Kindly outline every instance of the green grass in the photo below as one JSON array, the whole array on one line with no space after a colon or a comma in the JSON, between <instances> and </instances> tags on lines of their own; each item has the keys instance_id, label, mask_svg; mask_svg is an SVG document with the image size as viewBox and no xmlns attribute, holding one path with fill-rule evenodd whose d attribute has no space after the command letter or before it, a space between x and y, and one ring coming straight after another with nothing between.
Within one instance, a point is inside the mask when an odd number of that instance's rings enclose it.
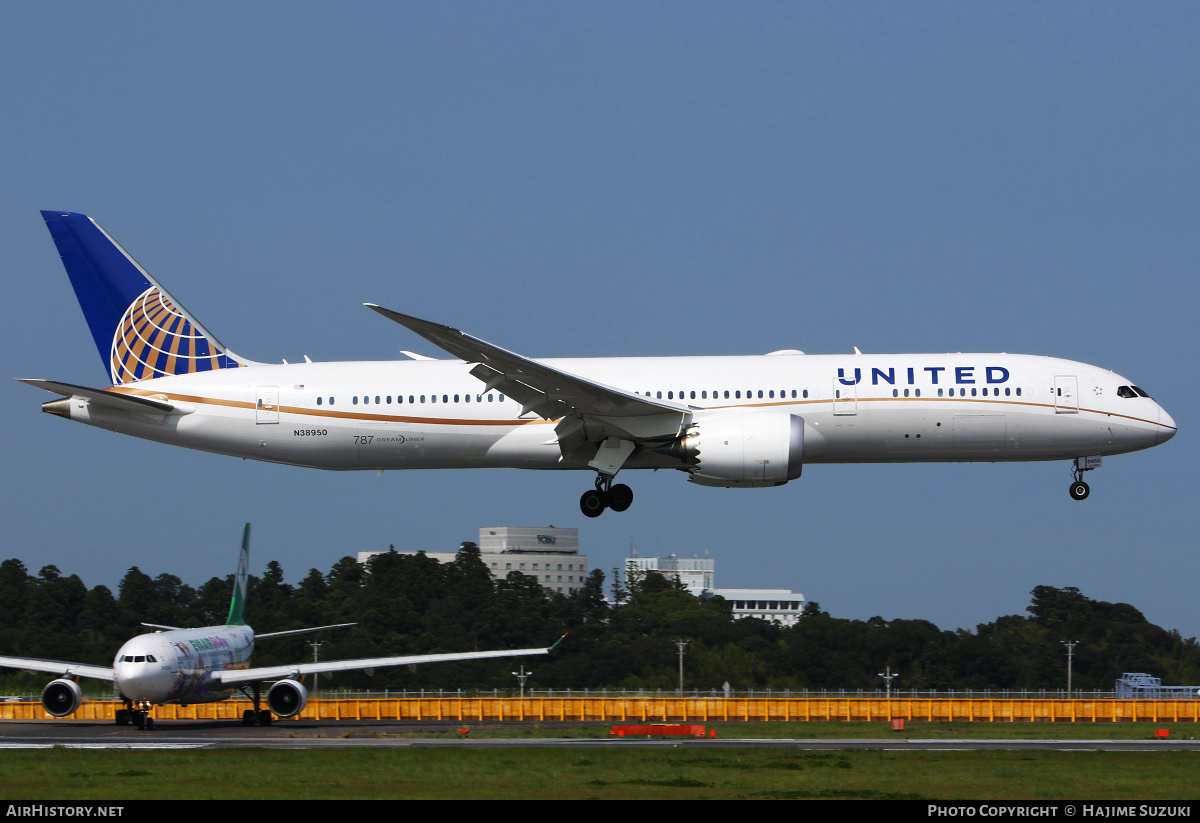
<instances>
[{"instance_id":1,"label":"green grass","mask_svg":"<svg viewBox=\"0 0 1200 823\"><path fill-rule=\"evenodd\" d=\"M6 800L267 799L606 799L882 798L959 800L1080 799L1111 800L1179 800L1200 798L1200 753L1187 751L1134 752L936 752L854 751L811 752L794 749L687 748L526 749L514 750L425 747L398 749L299 751L252 749L194 750L8 750L0 761L0 793Z\"/></svg>"}]
</instances>

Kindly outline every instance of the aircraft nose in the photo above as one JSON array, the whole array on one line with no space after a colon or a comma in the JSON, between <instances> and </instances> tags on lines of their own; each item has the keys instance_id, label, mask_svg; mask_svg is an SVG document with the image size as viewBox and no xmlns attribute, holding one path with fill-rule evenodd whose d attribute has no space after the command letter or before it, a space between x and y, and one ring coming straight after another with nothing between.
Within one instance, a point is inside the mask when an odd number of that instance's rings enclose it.
<instances>
[{"instance_id":1,"label":"aircraft nose","mask_svg":"<svg viewBox=\"0 0 1200 823\"><path fill-rule=\"evenodd\" d=\"M1159 415L1158 420L1159 426L1157 439L1157 443L1161 443L1165 442L1173 437L1177 431L1175 422L1171 416L1159 405Z\"/></svg>"}]
</instances>

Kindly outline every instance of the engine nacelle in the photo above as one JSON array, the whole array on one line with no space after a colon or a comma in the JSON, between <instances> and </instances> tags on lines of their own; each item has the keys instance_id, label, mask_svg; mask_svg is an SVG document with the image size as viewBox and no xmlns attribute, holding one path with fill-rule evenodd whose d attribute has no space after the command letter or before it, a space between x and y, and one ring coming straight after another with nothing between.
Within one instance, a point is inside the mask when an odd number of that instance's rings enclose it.
<instances>
[{"instance_id":1,"label":"engine nacelle","mask_svg":"<svg viewBox=\"0 0 1200 823\"><path fill-rule=\"evenodd\" d=\"M62 717L72 714L79 708L82 700L82 691L80 687L75 681L63 678L52 681L43 690L41 694L41 702L45 710L54 717Z\"/></svg>"},{"instance_id":2,"label":"engine nacelle","mask_svg":"<svg viewBox=\"0 0 1200 823\"><path fill-rule=\"evenodd\" d=\"M273 684L268 692L266 702L271 712L280 717L291 717L300 713L305 707L308 693L306 688L300 682L293 680L282 680Z\"/></svg>"},{"instance_id":3,"label":"engine nacelle","mask_svg":"<svg viewBox=\"0 0 1200 823\"><path fill-rule=\"evenodd\" d=\"M803 418L783 412L763 410L713 414L700 418L689 431L683 442L684 453L695 466L690 481L701 485L748 488L778 486L800 477L803 465L805 424Z\"/></svg>"}]
</instances>

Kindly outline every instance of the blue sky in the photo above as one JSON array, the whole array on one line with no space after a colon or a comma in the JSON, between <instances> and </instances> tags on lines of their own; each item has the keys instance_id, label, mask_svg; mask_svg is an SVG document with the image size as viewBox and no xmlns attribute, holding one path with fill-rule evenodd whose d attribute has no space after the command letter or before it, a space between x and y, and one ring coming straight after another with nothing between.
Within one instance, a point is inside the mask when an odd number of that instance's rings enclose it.
<instances>
[{"instance_id":1,"label":"blue sky","mask_svg":"<svg viewBox=\"0 0 1200 823\"><path fill-rule=\"evenodd\" d=\"M114 587L130 565L197 583L232 571L242 521L253 521L256 566L277 558L292 582L364 548L449 550L491 525L576 525L594 567L612 569L634 543L643 555L711 552L721 587L791 586L839 617L925 618L953 630L1024 610L1034 585L1076 586L1095 599L1130 602L1163 626L1197 636L1194 436L1200 119L1200 9L1189 3L354 3L183 4L9 3L0 32L3 271L1 374L102 385L104 372L38 209L90 213L230 348L255 360L391 359L403 348L438 355L427 343L360 306L365 300L445 323L529 356L752 354L793 347L812 353L1002 351L1056 355L1112 368L1150 391L1178 421L1181 434L1162 448L1106 460L1084 504L1068 498L1069 464L807 467L801 480L773 490L698 489L677 473L632 474L633 509L586 522L576 506L589 475L527 472L321 473L179 450L67 423L37 410L48 394L0 380L0 420L5 432L2 554Z\"/></svg>"}]
</instances>

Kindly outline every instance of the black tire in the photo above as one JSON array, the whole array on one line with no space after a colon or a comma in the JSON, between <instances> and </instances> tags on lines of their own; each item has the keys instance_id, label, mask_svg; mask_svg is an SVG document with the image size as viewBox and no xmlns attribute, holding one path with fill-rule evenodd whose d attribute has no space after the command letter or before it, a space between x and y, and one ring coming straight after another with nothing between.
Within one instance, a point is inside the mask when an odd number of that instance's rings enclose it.
<instances>
[{"instance_id":1,"label":"black tire","mask_svg":"<svg viewBox=\"0 0 1200 823\"><path fill-rule=\"evenodd\" d=\"M253 726L255 723L255 712L251 709L247 709L243 711L242 722L244 726Z\"/></svg>"},{"instance_id":2,"label":"black tire","mask_svg":"<svg viewBox=\"0 0 1200 823\"><path fill-rule=\"evenodd\" d=\"M1086 499L1090 493L1090 488L1086 482L1079 480L1072 483L1069 490L1072 498L1079 501Z\"/></svg>"},{"instance_id":3,"label":"black tire","mask_svg":"<svg viewBox=\"0 0 1200 823\"><path fill-rule=\"evenodd\" d=\"M273 714L268 710L263 709L258 713L258 721L260 726L270 726L273 721Z\"/></svg>"},{"instance_id":4,"label":"black tire","mask_svg":"<svg viewBox=\"0 0 1200 823\"><path fill-rule=\"evenodd\" d=\"M616 484L610 490L608 496L608 507L615 512L624 512L629 508L633 501L634 496L631 488L624 484Z\"/></svg>"},{"instance_id":5,"label":"black tire","mask_svg":"<svg viewBox=\"0 0 1200 823\"><path fill-rule=\"evenodd\" d=\"M584 493L580 500L580 507L583 514L588 517L593 518L600 516L606 507L606 503L604 495L600 492L596 490L591 490Z\"/></svg>"},{"instance_id":6,"label":"black tire","mask_svg":"<svg viewBox=\"0 0 1200 823\"><path fill-rule=\"evenodd\" d=\"M154 721L153 717L147 717L145 720L145 730L149 731L153 729Z\"/></svg>"}]
</instances>

